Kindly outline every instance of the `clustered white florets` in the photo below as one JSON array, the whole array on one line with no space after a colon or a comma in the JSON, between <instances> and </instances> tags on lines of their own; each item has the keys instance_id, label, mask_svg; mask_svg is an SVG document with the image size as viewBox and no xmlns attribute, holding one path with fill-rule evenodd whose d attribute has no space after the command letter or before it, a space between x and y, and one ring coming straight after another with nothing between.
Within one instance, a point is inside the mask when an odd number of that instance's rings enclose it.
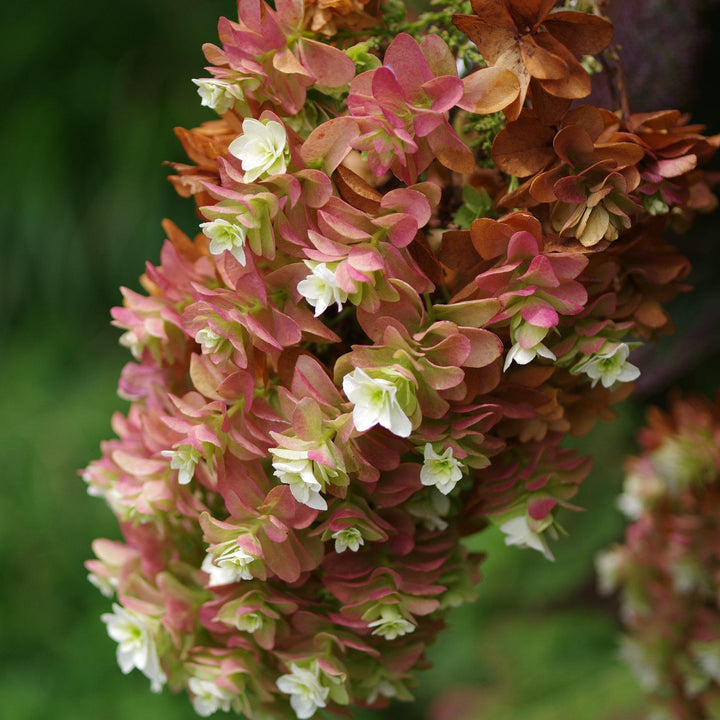
<instances>
[{"instance_id":1,"label":"clustered white florets","mask_svg":"<svg viewBox=\"0 0 720 720\"><path fill-rule=\"evenodd\" d=\"M159 692L167 679L160 665L155 639L151 628L154 623L152 619L113 603L113 613L101 614L101 619L106 625L109 636L118 643L117 652L117 661L122 673L127 674L134 668L138 669L151 680L151 688L153 692Z\"/></svg>"},{"instance_id":2,"label":"clustered white florets","mask_svg":"<svg viewBox=\"0 0 720 720\"><path fill-rule=\"evenodd\" d=\"M242 124L243 134L232 142L229 146L229 152L241 161L242 168L245 173L244 179L245 183L251 183L262 177L285 173L289 162L289 151L286 132L282 124L274 120L262 121L247 117Z\"/></svg>"},{"instance_id":3,"label":"clustered white florets","mask_svg":"<svg viewBox=\"0 0 720 720\"><path fill-rule=\"evenodd\" d=\"M398 389L396 384L384 378L373 378L360 368L357 368L343 378L343 389L350 401L354 404L353 413L353 422L358 432L363 432L378 424L400 437L408 437L412 430L412 422L401 406L397 398Z\"/></svg>"}]
</instances>

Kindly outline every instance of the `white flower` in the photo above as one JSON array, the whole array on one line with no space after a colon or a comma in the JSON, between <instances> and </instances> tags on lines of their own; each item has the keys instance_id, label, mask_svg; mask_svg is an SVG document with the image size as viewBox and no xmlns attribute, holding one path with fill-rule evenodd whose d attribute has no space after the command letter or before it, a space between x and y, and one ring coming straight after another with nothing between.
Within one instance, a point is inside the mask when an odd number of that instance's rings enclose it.
<instances>
[{"instance_id":1,"label":"white flower","mask_svg":"<svg viewBox=\"0 0 720 720\"><path fill-rule=\"evenodd\" d=\"M620 654L623 659L628 664L642 686L646 691L651 692L660 688L661 684L661 679L657 668L651 655L646 648L636 641L624 636L621 641Z\"/></svg>"},{"instance_id":2,"label":"white flower","mask_svg":"<svg viewBox=\"0 0 720 720\"><path fill-rule=\"evenodd\" d=\"M229 146L230 153L241 160L242 168L245 173L244 182L249 183L254 182L258 177L286 173L289 156L286 131L278 121L261 121L247 117L242 123L243 135L235 139Z\"/></svg>"},{"instance_id":3,"label":"white flower","mask_svg":"<svg viewBox=\"0 0 720 720\"><path fill-rule=\"evenodd\" d=\"M198 86L198 93L202 100L201 105L209 107L221 115L234 106L236 100L243 100L244 96L240 87L230 82L213 78L192 79L192 82Z\"/></svg>"},{"instance_id":4,"label":"white flower","mask_svg":"<svg viewBox=\"0 0 720 720\"><path fill-rule=\"evenodd\" d=\"M210 353L214 352L223 341L225 339L220 335L218 334L208 327L209 328L204 328L198 331L195 336L195 341L202 346L203 349Z\"/></svg>"},{"instance_id":5,"label":"white flower","mask_svg":"<svg viewBox=\"0 0 720 720\"><path fill-rule=\"evenodd\" d=\"M347 548L353 552L357 552L364 543L364 539L360 531L357 528L352 527L334 532L331 536L335 541L335 551L338 553L344 552Z\"/></svg>"},{"instance_id":6,"label":"white flower","mask_svg":"<svg viewBox=\"0 0 720 720\"><path fill-rule=\"evenodd\" d=\"M372 632L373 635L380 635L388 640L392 640L410 633L415 629L415 625L404 617L397 607L393 606L382 606L380 610L380 618L368 623L368 627L374 628Z\"/></svg>"},{"instance_id":7,"label":"white flower","mask_svg":"<svg viewBox=\"0 0 720 720\"><path fill-rule=\"evenodd\" d=\"M626 343L620 343L615 348L602 353L597 353L590 356L573 367L572 374L583 372L592 380L592 388L600 381L605 388L610 388L617 382L628 382L637 379L640 374L640 370L626 360L631 350Z\"/></svg>"},{"instance_id":8,"label":"white flower","mask_svg":"<svg viewBox=\"0 0 720 720\"><path fill-rule=\"evenodd\" d=\"M297 290L315 310L314 315L318 318L331 304L336 303L339 312L342 308L343 303L347 301L349 295L338 285L335 273L326 263L309 261L305 260L305 264L311 270L311 274L297 284Z\"/></svg>"},{"instance_id":9,"label":"white flower","mask_svg":"<svg viewBox=\"0 0 720 720\"><path fill-rule=\"evenodd\" d=\"M462 477L462 463L453 456L453 449L449 446L441 455L435 452L431 444L427 442L424 449L424 461L420 476L421 483L425 486L436 486L439 491L445 495L451 492Z\"/></svg>"},{"instance_id":10,"label":"white flower","mask_svg":"<svg viewBox=\"0 0 720 720\"><path fill-rule=\"evenodd\" d=\"M693 655L705 674L714 680L715 682L720 683L720 642L716 641L695 641L691 646L691 651Z\"/></svg>"},{"instance_id":11,"label":"white flower","mask_svg":"<svg viewBox=\"0 0 720 720\"><path fill-rule=\"evenodd\" d=\"M141 360L145 345L138 337L134 331L128 330L119 337L119 344L128 348L135 359Z\"/></svg>"},{"instance_id":12,"label":"white flower","mask_svg":"<svg viewBox=\"0 0 720 720\"><path fill-rule=\"evenodd\" d=\"M595 558L595 567L597 575L599 592L603 595L610 595L617 589L622 578L622 571L624 560L622 551L619 549L614 549L598 553Z\"/></svg>"},{"instance_id":13,"label":"white flower","mask_svg":"<svg viewBox=\"0 0 720 720\"><path fill-rule=\"evenodd\" d=\"M407 504L406 508L411 515L421 520L425 528L430 531L444 531L449 525L443 518L448 515L451 507L449 498L439 492L429 491L421 493L416 493Z\"/></svg>"},{"instance_id":14,"label":"white flower","mask_svg":"<svg viewBox=\"0 0 720 720\"><path fill-rule=\"evenodd\" d=\"M399 437L408 437L412 430L412 424L409 418L400 405L396 397L398 390L397 386L391 381L381 378L373 378L360 368L356 368L353 372L346 375L343 379L343 389L350 401L354 404L353 413L353 420L355 427L359 432L364 432L378 423Z\"/></svg>"},{"instance_id":15,"label":"white flower","mask_svg":"<svg viewBox=\"0 0 720 720\"><path fill-rule=\"evenodd\" d=\"M242 266L246 266L246 258L244 249L247 234L247 230L243 225L235 224L223 219L216 219L209 222L201 223L199 227L201 228L204 235L210 239L208 248L212 255L219 255L228 250Z\"/></svg>"},{"instance_id":16,"label":"white flower","mask_svg":"<svg viewBox=\"0 0 720 720\"><path fill-rule=\"evenodd\" d=\"M161 668L154 639L148 627L148 618L114 603L113 608L113 613L106 613L101 616L101 620L106 624L109 636L118 643L117 652L117 661L123 674L129 673L133 668L137 668L151 680L151 688L153 692L159 692L167 678Z\"/></svg>"},{"instance_id":17,"label":"white flower","mask_svg":"<svg viewBox=\"0 0 720 720\"><path fill-rule=\"evenodd\" d=\"M504 524L500 525L500 530L506 535L505 542L507 546L515 545L521 548L530 548L540 551L548 560L554 560L554 557L544 537L535 532L530 529L526 515L522 514L505 522Z\"/></svg>"},{"instance_id":18,"label":"white flower","mask_svg":"<svg viewBox=\"0 0 720 720\"><path fill-rule=\"evenodd\" d=\"M254 556L249 554L239 547L235 541L230 541L226 549L216 556L211 553L207 554L202 564L201 569L210 575L209 587L238 582L240 580L252 580L252 575L248 566L255 560Z\"/></svg>"},{"instance_id":19,"label":"white flower","mask_svg":"<svg viewBox=\"0 0 720 720\"><path fill-rule=\"evenodd\" d=\"M313 669L303 668L294 663L290 664L291 673L280 676L275 683L280 691L291 696L290 703L300 720L304 720L313 716L318 708L326 707L326 702L329 692L329 688L323 686L320 681L317 661L313 661Z\"/></svg>"},{"instance_id":20,"label":"white flower","mask_svg":"<svg viewBox=\"0 0 720 720\"><path fill-rule=\"evenodd\" d=\"M238 711L241 709L240 704L240 700L236 694L224 688L220 687L213 682L195 677L190 677L187 684L192 697L193 706L198 715L205 717L209 716L220 710L228 712L232 709Z\"/></svg>"},{"instance_id":21,"label":"white flower","mask_svg":"<svg viewBox=\"0 0 720 720\"><path fill-rule=\"evenodd\" d=\"M190 483L194 475L196 466L201 456L200 451L189 445L181 445L175 450L168 450L160 452L162 455L171 458L170 467L178 471L178 483L182 485Z\"/></svg>"},{"instance_id":22,"label":"white flower","mask_svg":"<svg viewBox=\"0 0 720 720\"><path fill-rule=\"evenodd\" d=\"M520 365L526 365L538 356L555 361L557 359L554 353L547 348L541 341L535 345L529 348L522 348L519 343L515 343L510 349L507 354L503 369L505 372L509 368L513 361Z\"/></svg>"},{"instance_id":23,"label":"white flower","mask_svg":"<svg viewBox=\"0 0 720 720\"><path fill-rule=\"evenodd\" d=\"M366 701L369 704L373 704L380 695L386 698L394 698L397 694L397 690L388 680L381 679L370 690Z\"/></svg>"},{"instance_id":24,"label":"white flower","mask_svg":"<svg viewBox=\"0 0 720 720\"><path fill-rule=\"evenodd\" d=\"M235 624L238 629L251 633L253 633L262 628L264 623L264 617L262 613L252 612L247 612L236 615Z\"/></svg>"},{"instance_id":25,"label":"white flower","mask_svg":"<svg viewBox=\"0 0 720 720\"><path fill-rule=\"evenodd\" d=\"M89 582L99 589L103 596L108 597L112 597L115 593L115 588L117 585L117 579L100 576L95 573L89 573L87 578Z\"/></svg>"},{"instance_id":26,"label":"white flower","mask_svg":"<svg viewBox=\"0 0 720 720\"><path fill-rule=\"evenodd\" d=\"M309 459L307 450L293 450L288 448L276 447L269 450L273 455L273 461L274 475L283 483L289 485L292 495L298 502L318 510L327 510L327 503L320 493L324 486L324 482L328 480L330 475L337 475L337 473ZM316 469L321 473L322 483L316 478Z\"/></svg>"}]
</instances>

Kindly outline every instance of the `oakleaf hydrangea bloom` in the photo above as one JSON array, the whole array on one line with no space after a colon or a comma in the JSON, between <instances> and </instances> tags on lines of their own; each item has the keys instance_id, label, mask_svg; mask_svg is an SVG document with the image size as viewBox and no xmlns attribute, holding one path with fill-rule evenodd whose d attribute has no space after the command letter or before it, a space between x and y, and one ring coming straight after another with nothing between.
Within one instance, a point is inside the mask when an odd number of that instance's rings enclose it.
<instances>
[{"instance_id":1,"label":"oakleaf hydrangea bloom","mask_svg":"<svg viewBox=\"0 0 720 720\"><path fill-rule=\"evenodd\" d=\"M353 422L358 432L363 432L378 424L400 437L408 437L412 430L412 423L397 399L398 389L397 385L384 377L372 377L359 367L343 378L343 389L350 401L354 404L353 413Z\"/></svg>"},{"instance_id":2,"label":"oakleaf hydrangea bloom","mask_svg":"<svg viewBox=\"0 0 720 720\"><path fill-rule=\"evenodd\" d=\"M277 680L277 686L280 691L291 696L290 703L300 720L304 720L313 716L318 708L325 708L330 689L321 684L317 663L311 664L311 669L302 667L294 663L290 663L290 673L280 676Z\"/></svg>"},{"instance_id":3,"label":"oakleaf hydrangea bloom","mask_svg":"<svg viewBox=\"0 0 720 720\"><path fill-rule=\"evenodd\" d=\"M252 580L252 575L248 566L256 559L233 542L218 554L208 553L202 564L202 570L210 575L209 587L238 582L240 580Z\"/></svg>"},{"instance_id":4,"label":"oakleaf hydrangea bloom","mask_svg":"<svg viewBox=\"0 0 720 720\"><path fill-rule=\"evenodd\" d=\"M335 541L335 552L341 553L348 549L356 553L364 543L364 539L359 529L353 527L334 532L331 536Z\"/></svg>"},{"instance_id":5,"label":"oakleaf hydrangea bloom","mask_svg":"<svg viewBox=\"0 0 720 720\"><path fill-rule=\"evenodd\" d=\"M162 455L166 456L171 458L170 467L178 471L178 483L182 485L189 484L194 475L196 466L202 456L199 451L191 446L185 445L171 451L162 451Z\"/></svg>"},{"instance_id":6,"label":"oakleaf hydrangea bloom","mask_svg":"<svg viewBox=\"0 0 720 720\"><path fill-rule=\"evenodd\" d=\"M193 707L200 717L208 717L219 710L226 712L233 710L240 713L241 709L237 694L219 686L214 682L191 676L188 680L188 689L192 696Z\"/></svg>"},{"instance_id":7,"label":"oakleaf hydrangea bloom","mask_svg":"<svg viewBox=\"0 0 720 720\"><path fill-rule=\"evenodd\" d=\"M586 374L592 381L593 388L599 382L606 388L610 388L618 382L632 382L640 376L640 370L626 360L631 350L626 343L620 343L616 347L607 349L592 356L580 362L573 368L572 372Z\"/></svg>"},{"instance_id":8,"label":"oakleaf hydrangea bloom","mask_svg":"<svg viewBox=\"0 0 720 720\"><path fill-rule=\"evenodd\" d=\"M219 79L209 78L204 78L200 79L193 79L193 83L197 84L199 94L202 100L201 104L214 110L219 114L223 114L233 106L237 100L243 100L244 96L239 86L233 83Z\"/></svg>"},{"instance_id":9,"label":"oakleaf hydrangea bloom","mask_svg":"<svg viewBox=\"0 0 720 720\"><path fill-rule=\"evenodd\" d=\"M306 261L305 263L312 272L309 276L297 284L297 290L315 309L314 316L318 317L329 307L335 303L339 312L342 308L343 304L348 300L348 294L338 284L335 272L327 263Z\"/></svg>"},{"instance_id":10,"label":"oakleaf hydrangea bloom","mask_svg":"<svg viewBox=\"0 0 720 720\"><path fill-rule=\"evenodd\" d=\"M289 160L289 151L286 131L280 123L274 120L261 121L250 118L243 120L243 135L234 140L229 146L229 152L241 161L243 171L245 172L244 181L249 184L262 177L285 173Z\"/></svg>"},{"instance_id":11,"label":"oakleaf hydrangea bloom","mask_svg":"<svg viewBox=\"0 0 720 720\"><path fill-rule=\"evenodd\" d=\"M536 531L532 530L525 514L524 513L505 521L499 525L501 531L506 535L505 544L509 546L514 545L520 547L532 548L540 552L549 560L554 560L554 557L544 537Z\"/></svg>"},{"instance_id":12,"label":"oakleaf hydrangea bloom","mask_svg":"<svg viewBox=\"0 0 720 720\"><path fill-rule=\"evenodd\" d=\"M717 441L720 431L720 404L700 398L675 398L667 414L651 407L647 422L638 435L642 453L628 460L624 494L637 497L637 511L627 529L624 542L604 551L597 559L599 589L606 593L619 591L621 614L627 634L622 641L623 655L649 696L647 706L673 717L711 716L720 699L720 609L717 602L720 572L718 549L717 518L720 507L720 458ZM682 632L670 631L682 627Z\"/></svg>"},{"instance_id":13,"label":"oakleaf hydrangea bloom","mask_svg":"<svg viewBox=\"0 0 720 720\"><path fill-rule=\"evenodd\" d=\"M228 250L242 266L246 264L245 248L245 243L247 231L242 225L232 223L223 219L217 219L210 222L201 223L200 227L203 233L210 239L209 248L210 252L217 256Z\"/></svg>"},{"instance_id":14,"label":"oakleaf hydrangea bloom","mask_svg":"<svg viewBox=\"0 0 720 720\"><path fill-rule=\"evenodd\" d=\"M149 626L151 622L150 619L114 603L113 608L113 613L106 613L101 616L102 621L106 623L108 633L112 639L118 643L117 652L117 660L121 670L125 674L129 673L133 668L137 668L151 680L151 689L155 692L159 692L167 679L161 668L154 638Z\"/></svg>"},{"instance_id":15,"label":"oakleaf hydrangea bloom","mask_svg":"<svg viewBox=\"0 0 720 720\"><path fill-rule=\"evenodd\" d=\"M373 627L372 634L381 636L388 640L392 640L410 633L415 629L415 625L404 617L400 612L396 606L390 605L380 607L380 616L375 620L368 623L368 627Z\"/></svg>"},{"instance_id":16,"label":"oakleaf hydrangea bloom","mask_svg":"<svg viewBox=\"0 0 720 720\"><path fill-rule=\"evenodd\" d=\"M308 451L295 450L278 447L272 448L274 475L283 483L289 485L291 492L297 501L311 508L318 510L327 510L327 503L320 493L324 486L316 478L316 471L323 477L322 467L311 460ZM329 475L327 470L324 479ZM332 475L337 474L331 471Z\"/></svg>"},{"instance_id":17,"label":"oakleaf hydrangea bloom","mask_svg":"<svg viewBox=\"0 0 720 720\"><path fill-rule=\"evenodd\" d=\"M100 591L117 598L116 613L104 616L123 670L138 666L154 683L186 690L200 716L230 710L251 717L287 720L385 707L389 698L406 700L449 609L476 599L481 555L467 551L464 538L494 522L510 544L545 553L591 464L562 443L568 434L583 435L625 395L638 370L627 362L629 349L672 329L662 305L679 292L690 265L659 234L713 205L712 178L701 168L718 145L678 113L619 114L569 102L590 90L565 30L578 26L584 54L608 44L612 28L600 17L514 0L498 15L488 0L472 2L474 13L443 24L444 11L405 21L400 3L239 0L237 20L219 19L219 43L203 45L209 77L195 81L203 105L222 116L193 129L175 128L189 160L169 163L176 192L193 200L204 221L190 238L168 219L159 264L145 266L141 293L122 288L123 305L110 312L132 354L117 388L131 407L113 416L114 437L82 474L91 495L104 499L119 520L124 542L96 541L88 572ZM716 457L708 448L688 464L685 445L658 444L651 461L655 481L627 488L626 497L640 520L670 495L685 498ZM666 563L669 588L690 598L713 587L702 567L681 555ZM542 35L553 47L524 57L509 18L530 46ZM660 198L673 211L652 217L642 203L644 192ZM463 186L489 201L478 208L457 208ZM686 683L697 691L700 665L696 657ZM398 29L393 38L376 32L375 24ZM713 642L705 626L693 641ZM641 616L641 597L626 615Z\"/></svg>"},{"instance_id":18,"label":"oakleaf hydrangea bloom","mask_svg":"<svg viewBox=\"0 0 720 720\"><path fill-rule=\"evenodd\" d=\"M436 452L430 443L426 443L424 450L424 463L419 477L424 486L434 486L445 495L449 494L455 487L457 483L462 477L463 470L462 463L454 457L452 447L447 447L441 455Z\"/></svg>"}]
</instances>

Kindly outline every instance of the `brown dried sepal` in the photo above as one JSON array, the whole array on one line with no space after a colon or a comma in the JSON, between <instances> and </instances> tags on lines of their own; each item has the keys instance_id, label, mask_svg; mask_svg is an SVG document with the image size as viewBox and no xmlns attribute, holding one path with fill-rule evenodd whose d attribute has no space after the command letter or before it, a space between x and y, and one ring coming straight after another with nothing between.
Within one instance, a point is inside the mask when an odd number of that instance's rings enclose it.
<instances>
[{"instance_id":1,"label":"brown dried sepal","mask_svg":"<svg viewBox=\"0 0 720 720\"><path fill-rule=\"evenodd\" d=\"M536 96L547 95L567 101L587 96L591 89L590 77L575 56L600 53L613 38L613 27L602 18L590 14L570 11L550 14L557 0L472 0L473 15L455 15L452 22L474 42L489 66L506 68L515 74L520 84L520 92L516 100L504 111L510 121L519 117L532 80L536 80L532 89L534 104L541 105L548 116L553 116L552 102L545 97L536 101Z\"/></svg>"}]
</instances>

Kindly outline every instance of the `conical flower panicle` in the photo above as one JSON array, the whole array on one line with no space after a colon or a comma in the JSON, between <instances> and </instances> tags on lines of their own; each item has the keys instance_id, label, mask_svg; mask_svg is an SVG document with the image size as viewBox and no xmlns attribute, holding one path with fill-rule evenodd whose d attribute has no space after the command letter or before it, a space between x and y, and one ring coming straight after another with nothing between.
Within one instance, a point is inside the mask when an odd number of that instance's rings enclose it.
<instances>
[{"instance_id":1,"label":"conical flower panicle","mask_svg":"<svg viewBox=\"0 0 720 720\"><path fill-rule=\"evenodd\" d=\"M131 402L128 413L113 416L114 438L82 474L91 495L103 497L118 518L125 542L95 541L89 580L116 603L104 617L122 672L138 669L158 688L185 689L200 717L226 710L257 718L311 718L320 710L343 715L345 706L382 707L393 699L407 700L449 608L475 600L481 558L466 551L461 538L494 523L510 544L553 556L548 540L559 534L558 511L568 509L590 463L560 445L567 433L584 434L630 391L639 371L628 354L639 343L672 329L662 305L680 290L689 266L659 234L712 204L711 179L701 168L718 143L672 112L627 118L586 106L567 110L572 99L587 96L590 78L578 57L602 51L613 34L609 23L594 15L556 10L550 2L474 2L474 16L461 17L440 36L398 19L396 11L360 1L240 0L238 21L219 20L220 45L205 45L208 77L195 80L201 102L222 117L191 130L175 129L190 162L170 163L174 188L198 208L198 227L188 236L168 220L159 265L148 265L141 281L145 294L127 291L112 317L133 357L120 376L119 394ZM656 458L668 472L687 471L672 446ZM712 639L703 629L696 661L713 668ZM683 565L675 574L687 585L695 570ZM491 169L481 154L494 138ZM488 67L474 66L475 41Z\"/></svg>"},{"instance_id":2,"label":"conical flower panicle","mask_svg":"<svg viewBox=\"0 0 720 720\"><path fill-rule=\"evenodd\" d=\"M720 501L718 482L720 475L720 405L702 398L675 398L667 415L654 408L649 411L647 425L638 433L642 454L627 461L624 493L618 498L618 506L631 521L623 544L616 545L598 556L597 565L600 590L609 593L620 590L621 612L628 634L623 638L622 653L647 692L652 706L678 717L694 717L711 712L720 699L720 609L717 602L718 550L717 512Z\"/></svg>"}]
</instances>

